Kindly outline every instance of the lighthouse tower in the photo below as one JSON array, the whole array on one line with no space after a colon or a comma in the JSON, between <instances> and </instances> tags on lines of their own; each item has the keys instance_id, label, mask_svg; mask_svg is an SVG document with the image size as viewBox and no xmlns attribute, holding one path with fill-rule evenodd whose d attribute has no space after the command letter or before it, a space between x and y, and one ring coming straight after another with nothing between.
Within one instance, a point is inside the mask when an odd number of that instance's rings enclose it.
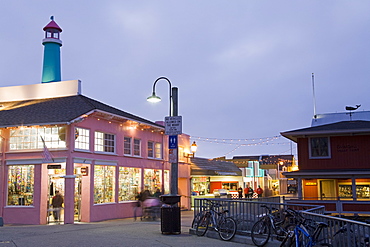
<instances>
[{"instance_id":1,"label":"lighthouse tower","mask_svg":"<svg viewBox=\"0 0 370 247\"><path fill-rule=\"evenodd\" d=\"M62 30L54 20L54 16L51 16L51 20L43 29L45 32L45 37L42 43L44 46L44 57L43 64L42 83L47 83L52 82L61 81L61 70L60 47L62 46L62 42L60 39L60 34Z\"/></svg>"}]
</instances>

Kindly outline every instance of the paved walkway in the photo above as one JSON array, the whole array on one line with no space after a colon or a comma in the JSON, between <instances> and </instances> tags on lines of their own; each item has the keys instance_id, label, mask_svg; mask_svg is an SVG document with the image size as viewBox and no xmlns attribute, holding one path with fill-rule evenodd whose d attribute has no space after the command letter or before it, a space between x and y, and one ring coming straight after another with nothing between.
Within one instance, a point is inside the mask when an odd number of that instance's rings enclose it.
<instances>
[{"instance_id":1,"label":"paved walkway","mask_svg":"<svg viewBox=\"0 0 370 247\"><path fill-rule=\"evenodd\" d=\"M223 241L218 238L200 237L190 234L189 231L193 217L193 211L182 211L181 214L181 234L177 235L162 235L160 221L138 220L134 222L133 218L111 220L107 221L92 223L85 223L62 225L22 225L12 226L6 225L0 228L0 247L22 247L33 246L42 247L77 246L79 247L90 246L167 246L182 247L197 246L227 247L232 246L253 246L250 242L250 238L245 237L241 238L237 236L231 241Z\"/></svg>"}]
</instances>

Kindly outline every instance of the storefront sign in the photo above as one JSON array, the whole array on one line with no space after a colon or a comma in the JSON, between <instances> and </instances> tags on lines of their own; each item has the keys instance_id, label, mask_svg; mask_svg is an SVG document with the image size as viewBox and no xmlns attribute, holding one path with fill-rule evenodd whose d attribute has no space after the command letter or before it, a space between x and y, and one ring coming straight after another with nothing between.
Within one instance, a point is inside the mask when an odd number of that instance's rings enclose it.
<instances>
[{"instance_id":1,"label":"storefront sign","mask_svg":"<svg viewBox=\"0 0 370 247\"><path fill-rule=\"evenodd\" d=\"M81 167L81 172L82 176L88 176L88 167Z\"/></svg>"},{"instance_id":2,"label":"storefront sign","mask_svg":"<svg viewBox=\"0 0 370 247\"><path fill-rule=\"evenodd\" d=\"M306 182L305 185L308 186L317 186L317 183L315 182Z\"/></svg>"},{"instance_id":3,"label":"storefront sign","mask_svg":"<svg viewBox=\"0 0 370 247\"><path fill-rule=\"evenodd\" d=\"M47 165L47 169L61 169L61 165L60 164L58 165Z\"/></svg>"}]
</instances>

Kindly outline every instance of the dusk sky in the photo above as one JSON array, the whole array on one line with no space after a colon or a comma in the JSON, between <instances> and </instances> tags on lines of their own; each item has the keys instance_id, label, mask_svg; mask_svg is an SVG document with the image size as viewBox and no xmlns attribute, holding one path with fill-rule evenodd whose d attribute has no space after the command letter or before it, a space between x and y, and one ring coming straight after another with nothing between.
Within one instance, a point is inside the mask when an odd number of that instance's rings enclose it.
<instances>
[{"instance_id":1,"label":"dusk sky","mask_svg":"<svg viewBox=\"0 0 370 247\"><path fill-rule=\"evenodd\" d=\"M42 70L44 26L48 24L51 15L63 30L61 34L62 80L82 80L82 94L151 121L163 120L169 113L169 85L165 80L157 83L156 92L163 101L154 105L145 100L151 94L154 81L161 76L167 77L179 90L179 113L183 118L183 131L191 136L191 141L196 141L198 145L196 156L206 158L269 154L296 154L296 147L287 139L279 136L281 132L310 126L314 112L313 93L311 75L315 73L316 114L345 112L345 106L361 104L360 111L370 111L370 0L345 1L337 0L285 1L281 0L197 0L175 1L164 0L46 1L30 0L10 1L1 0L0 5L0 86L12 86L41 83Z\"/></svg>"}]
</instances>

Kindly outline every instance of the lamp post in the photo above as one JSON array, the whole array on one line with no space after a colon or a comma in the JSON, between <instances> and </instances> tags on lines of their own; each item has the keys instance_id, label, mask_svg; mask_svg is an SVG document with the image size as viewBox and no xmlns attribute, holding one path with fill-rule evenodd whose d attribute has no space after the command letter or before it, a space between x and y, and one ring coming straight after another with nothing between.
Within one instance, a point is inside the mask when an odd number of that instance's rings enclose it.
<instances>
[{"instance_id":1,"label":"lamp post","mask_svg":"<svg viewBox=\"0 0 370 247\"><path fill-rule=\"evenodd\" d=\"M170 87L169 94L169 116L178 116L178 88L176 87L172 87L172 85L169 79L165 77L160 77L154 82L153 86L153 90L152 95L147 98L147 101L154 103L161 101L161 98L155 94L155 89L156 85L159 80L166 80L169 84L169 89ZM176 158L175 161L177 162L171 162L171 174L170 193L172 195L177 195L178 193L178 150L177 148L174 150Z\"/></svg>"},{"instance_id":2,"label":"lamp post","mask_svg":"<svg viewBox=\"0 0 370 247\"><path fill-rule=\"evenodd\" d=\"M178 151L177 142L178 138L177 134L175 135L170 135L169 139L175 140L176 146L168 151L173 153L171 158L170 156L171 168L170 194L161 196L161 199L163 203L171 205L171 207L162 207L161 212L161 230L163 234L168 233L173 233L177 234L181 233L181 220L180 209L177 204L180 202L180 195L178 195ZM178 87L173 87L169 79L165 77L160 77L156 79L153 85L153 90L152 95L147 98L147 101L155 103L161 101L161 98L155 94L155 88L158 81L162 80L166 80L169 85L169 116L174 117L178 116Z\"/></svg>"}]
</instances>

